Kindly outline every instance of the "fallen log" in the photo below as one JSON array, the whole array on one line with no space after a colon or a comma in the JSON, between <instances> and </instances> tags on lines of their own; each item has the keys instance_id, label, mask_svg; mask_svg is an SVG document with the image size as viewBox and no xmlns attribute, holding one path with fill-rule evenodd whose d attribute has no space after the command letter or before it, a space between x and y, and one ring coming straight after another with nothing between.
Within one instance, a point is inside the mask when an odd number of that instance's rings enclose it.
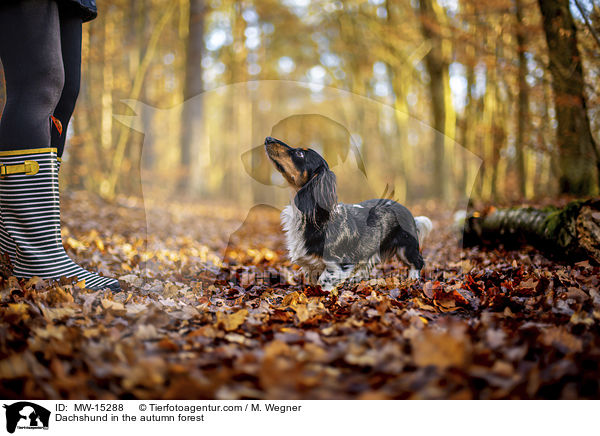
<instances>
[{"instance_id":1,"label":"fallen log","mask_svg":"<svg viewBox=\"0 0 600 436\"><path fill-rule=\"evenodd\" d=\"M562 208L551 207L540 209L525 207L506 209L492 209L486 213L471 213L465 220L463 239L463 246L472 246L479 245L496 246L500 244L512 248L524 245L530 245L551 257L555 257L570 261L577 261L588 258L600 264L600 199L574 201Z\"/></svg>"}]
</instances>

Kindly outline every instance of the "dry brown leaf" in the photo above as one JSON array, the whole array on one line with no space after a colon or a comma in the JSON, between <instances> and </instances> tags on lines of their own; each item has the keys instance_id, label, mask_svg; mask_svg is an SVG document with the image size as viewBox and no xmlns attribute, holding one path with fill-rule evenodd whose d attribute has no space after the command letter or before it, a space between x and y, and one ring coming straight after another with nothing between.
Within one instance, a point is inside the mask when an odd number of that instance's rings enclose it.
<instances>
[{"instance_id":1,"label":"dry brown leaf","mask_svg":"<svg viewBox=\"0 0 600 436\"><path fill-rule=\"evenodd\" d=\"M433 365L441 368L456 367L464 367L470 362L470 345L462 335L439 332L434 332L427 330L424 331L412 341L413 349L413 355L415 362L418 366L426 366Z\"/></svg>"},{"instance_id":2,"label":"dry brown leaf","mask_svg":"<svg viewBox=\"0 0 600 436\"><path fill-rule=\"evenodd\" d=\"M222 312L217 312L217 325L223 327L227 331L231 331L235 330L242 325L245 321L248 315L248 311L246 309L242 309L238 311L230 314Z\"/></svg>"},{"instance_id":3,"label":"dry brown leaf","mask_svg":"<svg viewBox=\"0 0 600 436\"><path fill-rule=\"evenodd\" d=\"M583 348L583 344L580 338L578 338L567 331L565 327L561 326L559 327L551 327L543 330L541 337L541 341L544 345L556 347L563 352L567 353L570 352L580 352Z\"/></svg>"}]
</instances>

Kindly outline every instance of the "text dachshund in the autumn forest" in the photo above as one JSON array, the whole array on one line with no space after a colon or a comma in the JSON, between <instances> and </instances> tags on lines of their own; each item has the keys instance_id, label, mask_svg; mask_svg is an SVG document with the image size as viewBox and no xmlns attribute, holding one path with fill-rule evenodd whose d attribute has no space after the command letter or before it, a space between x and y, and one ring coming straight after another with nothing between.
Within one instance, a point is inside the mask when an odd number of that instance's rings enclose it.
<instances>
[{"instance_id":1,"label":"text dachshund in the autumn forest","mask_svg":"<svg viewBox=\"0 0 600 436\"><path fill-rule=\"evenodd\" d=\"M359 279L367 277L373 266L381 261L386 261L396 256L410 268L409 277L417 280L424 265L419 246L433 227L428 217L413 217L408 209L395 201L387 199L372 199L356 204L337 203L336 177L322 156L312 149L294 148L272 137L266 137L265 142L266 152L278 171L296 191L295 199L282 211L281 218L286 237L287 248L291 261L299 265L313 285L319 284L323 290L330 291L348 279Z\"/></svg>"}]
</instances>

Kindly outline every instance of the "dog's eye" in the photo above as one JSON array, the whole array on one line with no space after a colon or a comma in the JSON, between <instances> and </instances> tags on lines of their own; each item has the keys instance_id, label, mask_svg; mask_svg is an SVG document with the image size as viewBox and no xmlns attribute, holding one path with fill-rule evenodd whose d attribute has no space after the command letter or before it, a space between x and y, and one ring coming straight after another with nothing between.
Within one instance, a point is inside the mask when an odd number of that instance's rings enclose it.
<instances>
[{"instance_id":1,"label":"dog's eye","mask_svg":"<svg viewBox=\"0 0 600 436\"><path fill-rule=\"evenodd\" d=\"M299 151L296 151L297 156L301 158L305 157L304 156L304 155L303 151L297 150Z\"/></svg>"}]
</instances>

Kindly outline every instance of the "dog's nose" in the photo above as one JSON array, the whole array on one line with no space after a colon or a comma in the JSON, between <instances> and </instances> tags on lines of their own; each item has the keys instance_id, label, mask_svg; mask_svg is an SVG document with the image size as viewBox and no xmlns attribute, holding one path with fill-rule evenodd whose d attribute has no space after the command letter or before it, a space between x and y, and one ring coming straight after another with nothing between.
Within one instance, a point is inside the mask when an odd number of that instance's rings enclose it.
<instances>
[{"instance_id":1,"label":"dog's nose","mask_svg":"<svg viewBox=\"0 0 600 436\"><path fill-rule=\"evenodd\" d=\"M265 144L276 143L277 141L276 139L269 136L265 138Z\"/></svg>"}]
</instances>

